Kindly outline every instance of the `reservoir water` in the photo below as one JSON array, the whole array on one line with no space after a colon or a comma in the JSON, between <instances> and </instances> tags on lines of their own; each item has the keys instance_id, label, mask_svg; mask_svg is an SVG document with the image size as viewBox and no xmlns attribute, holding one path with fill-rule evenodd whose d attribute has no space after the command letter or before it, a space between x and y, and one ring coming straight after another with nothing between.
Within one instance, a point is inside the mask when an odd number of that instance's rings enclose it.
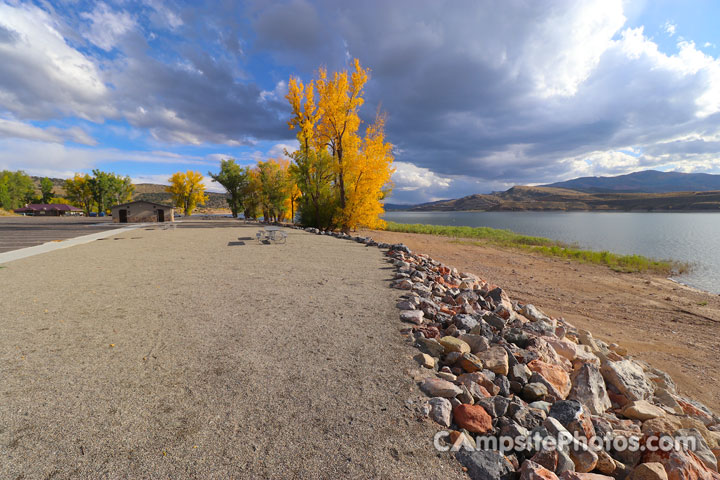
<instances>
[{"instance_id":1,"label":"reservoir water","mask_svg":"<svg viewBox=\"0 0 720 480\"><path fill-rule=\"evenodd\" d=\"M510 230L522 234L540 236L578 245L582 248L594 250L605 250L622 254L636 254L659 259L670 259L692 263L692 269L689 273L672 277L678 281L709 292L720 294L720 213L647 213L625 212L415 212L391 211L383 215L386 220L401 223L414 223L479 227L480 226Z\"/></svg>"}]
</instances>

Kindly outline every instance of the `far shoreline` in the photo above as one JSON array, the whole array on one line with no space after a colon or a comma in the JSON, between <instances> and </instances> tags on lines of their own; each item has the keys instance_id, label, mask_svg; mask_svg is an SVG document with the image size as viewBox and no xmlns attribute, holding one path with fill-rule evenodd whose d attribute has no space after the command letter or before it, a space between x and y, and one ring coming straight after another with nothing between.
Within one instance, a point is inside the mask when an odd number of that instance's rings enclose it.
<instances>
[{"instance_id":1,"label":"far shoreline","mask_svg":"<svg viewBox=\"0 0 720 480\"><path fill-rule=\"evenodd\" d=\"M389 209L385 213L401 212L408 213L499 213L503 214L512 213L526 213L530 212L547 213L642 213L703 213L716 214L720 213L720 209L715 210L703 209L655 209L651 210L643 209L624 210L616 209L534 209L512 210L411 210Z\"/></svg>"}]
</instances>

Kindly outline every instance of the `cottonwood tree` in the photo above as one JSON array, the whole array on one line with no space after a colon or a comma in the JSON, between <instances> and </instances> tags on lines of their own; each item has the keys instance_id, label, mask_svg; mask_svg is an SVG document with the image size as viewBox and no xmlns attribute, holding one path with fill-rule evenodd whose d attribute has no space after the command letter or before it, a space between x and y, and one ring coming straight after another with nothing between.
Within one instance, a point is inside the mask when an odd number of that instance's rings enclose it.
<instances>
[{"instance_id":1,"label":"cottonwood tree","mask_svg":"<svg viewBox=\"0 0 720 480\"><path fill-rule=\"evenodd\" d=\"M353 161L347 163L345 173L347 187L346 192L346 204L342 212L341 224L346 228L354 230L360 227L377 228L381 227L383 223L379 216L385 211L381 202L390 192L390 182L392 171L392 145L384 141L384 132L385 116L379 114L374 123L368 127L360 148L355 154Z\"/></svg>"},{"instance_id":2,"label":"cottonwood tree","mask_svg":"<svg viewBox=\"0 0 720 480\"><path fill-rule=\"evenodd\" d=\"M198 205L204 205L208 198L205 192L205 186L202 182L204 178L200 172L189 170L186 172L176 172L169 180L170 184L166 189L167 192L172 194L173 202L177 207L182 208L185 216L189 216Z\"/></svg>"},{"instance_id":3,"label":"cottonwood tree","mask_svg":"<svg viewBox=\"0 0 720 480\"><path fill-rule=\"evenodd\" d=\"M54 185L52 181L47 177L41 178L40 185L41 194L42 198L41 203L46 204L50 203L53 196L53 191Z\"/></svg>"},{"instance_id":4,"label":"cottonwood tree","mask_svg":"<svg viewBox=\"0 0 720 480\"><path fill-rule=\"evenodd\" d=\"M293 152L292 157L294 161L290 168L296 184L302 195L299 204L300 223L324 229L330 229L334 227L333 218L338 206L337 196L332 184L334 174L332 158L326 150L303 149Z\"/></svg>"},{"instance_id":5,"label":"cottonwood tree","mask_svg":"<svg viewBox=\"0 0 720 480\"><path fill-rule=\"evenodd\" d=\"M229 196L227 201L232 213L233 218L237 218L239 213L243 207L244 200L248 192L248 187L250 180L248 169L239 166L233 158L221 160L221 165L220 172L216 174L208 172L208 175L225 188Z\"/></svg>"},{"instance_id":6,"label":"cottonwood tree","mask_svg":"<svg viewBox=\"0 0 720 480\"><path fill-rule=\"evenodd\" d=\"M130 176L121 177L113 174L111 181L111 195L112 199L108 206L111 206L124 203L131 201L136 188L132 183Z\"/></svg>"},{"instance_id":7,"label":"cottonwood tree","mask_svg":"<svg viewBox=\"0 0 720 480\"><path fill-rule=\"evenodd\" d=\"M312 225L322 228L340 227L344 232L361 226L378 227L384 224L379 217L383 210L381 201L390 191L390 179L392 172L392 144L385 142L385 115L378 114L374 123L366 127L363 139L358 133L362 122L359 116L359 109L364 104L363 89L368 79L369 69L364 69L356 58L353 63L353 71L336 72L329 76L325 68L320 68L316 79L305 85L297 78L291 76L287 97L293 114L288 124L291 129L296 129L300 149L292 155L296 165L293 169L307 208L312 203L315 211ZM321 210L332 210L332 220L325 225L322 221ZM333 192L329 195L320 195L328 188ZM301 218L309 219L310 215L304 215L301 207ZM325 162L330 159L330 172ZM323 204L318 203L321 196ZM336 199L337 205L331 205Z\"/></svg>"},{"instance_id":8,"label":"cottonwood tree","mask_svg":"<svg viewBox=\"0 0 720 480\"><path fill-rule=\"evenodd\" d=\"M93 199L97 207L98 214L104 212L114 205L126 202L130 200L134 191L134 187L129 176L123 177L115 174L94 169L92 172L93 176L89 177L88 183L91 191Z\"/></svg>"},{"instance_id":9,"label":"cottonwood tree","mask_svg":"<svg viewBox=\"0 0 720 480\"><path fill-rule=\"evenodd\" d=\"M22 171L9 171L5 170L0 172L0 207L4 209L10 210L22 207L31 201L35 195L35 187L31 178Z\"/></svg>"},{"instance_id":10,"label":"cottonwood tree","mask_svg":"<svg viewBox=\"0 0 720 480\"><path fill-rule=\"evenodd\" d=\"M82 175L77 172L73 178L65 180L64 188L66 192L66 196L77 206L83 210L86 216L89 216L91 210L93 205L93 193L90 187L90 176L87 174Z\"/></svg>"},{"instance_id":11,"label":"cottonwood tree","mask_svg":"<svg viewBox=\"0 0 720 480\"><path fill-rule=\"evenodd\" d=\"M277 221L284 219L287 213L288 201L290 197L291 181L289 175L289 162L281 159L268 159L270 160L258 162L257 166L258 176L260 183L260 201L263 214L266 222Z\"/></svg>"}]
</instances>

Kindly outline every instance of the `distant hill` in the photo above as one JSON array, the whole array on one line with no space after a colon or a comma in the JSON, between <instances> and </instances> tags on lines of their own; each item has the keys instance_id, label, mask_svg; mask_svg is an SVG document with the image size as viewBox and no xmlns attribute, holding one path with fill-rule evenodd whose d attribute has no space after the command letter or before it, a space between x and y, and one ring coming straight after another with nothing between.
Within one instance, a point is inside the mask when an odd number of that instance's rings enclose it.
<instances>
[{"instance_id":1,"label":"distant hill","mask_svg":"<svg viewBox=\"0 0 720 480\"><path fill-rule=\"evenodd\" d=\"M53 191L56 197L63 197L65 192L64 188L64 184L65 180L58 178L50 178L54 186ZM35 185L36 192L39 196L41 191L40 188L40 183L43 177L31 176L32 181Z\"/></svg>"},{"instance_id":2,"label":"distant hill","mask_svg":"<svg viewBox=\"0 0 720 480\"><path fill-rule=\"evenodd\" d=\"M472 195L457 199L428 203L413 207L411 211L522 211L526 210L553 211L713 211L720 211L720 191L655 193L589 193L559 188L543 187L515 186L504 192Z\"/></svg>"},{"instance_id":3,"label":"distant hill","mask_svg":"<svg viewBox=\"0 0 720 480\"><path fill-rule=\"evenodd\" d=\"M700 173L663 172L652 170L646 170L625 175L606 177L583 177L561 182L543 185L543 187L565 188L588 193L616 192L621 193L654 193L677 192L695 192L720 190L720 175Z\"/></svg>"},{"instance_id":4,"label":"distant hill","mask_svg":"<svg viewBox=\"0 0 720 480\"><path fill-rule=\"evenodd\" d=\"M150 184L135 184L135 192L133 196L133 200L144 200L162 204L171 205L172 201L170 193L165 192L166 185ZM213 209L228 209L228 205L226 199L226 195L221 193L207 192L208 199L205 205L198 210Z\"/></svg>"}]
</instances>

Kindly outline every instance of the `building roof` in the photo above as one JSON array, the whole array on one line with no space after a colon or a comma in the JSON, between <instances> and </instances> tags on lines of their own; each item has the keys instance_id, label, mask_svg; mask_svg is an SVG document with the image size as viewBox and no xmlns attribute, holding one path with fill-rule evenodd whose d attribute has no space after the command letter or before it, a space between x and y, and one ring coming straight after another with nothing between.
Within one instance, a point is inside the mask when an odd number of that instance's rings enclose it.
<instances>
[{"instance_id":1,"label":"building roof","mask_svg":"<svg viewBox=\"0 0 720 480\"><path fill-rule=\"evenodd\" d=\"M69 205L65 204L30 204L25 207L17 209L15 209L15 212L25 212L48 211L56 210L59 211L82 211L81 209L74 206Z\"/></svg>"},{"instance_id":2,"label":"building roof","mask_svg":"<svg viewBox=\"0 0 720 480\"><path fill-rule=\"evenodd\" d=\"M151 205L158 207L167 208L175 208L174 206L161 204L144 200L137 200L135 201L134 201L122 204L115 205L110 208L126 207L133 204L143 203Z\"/></svg>"}]
</instances>

